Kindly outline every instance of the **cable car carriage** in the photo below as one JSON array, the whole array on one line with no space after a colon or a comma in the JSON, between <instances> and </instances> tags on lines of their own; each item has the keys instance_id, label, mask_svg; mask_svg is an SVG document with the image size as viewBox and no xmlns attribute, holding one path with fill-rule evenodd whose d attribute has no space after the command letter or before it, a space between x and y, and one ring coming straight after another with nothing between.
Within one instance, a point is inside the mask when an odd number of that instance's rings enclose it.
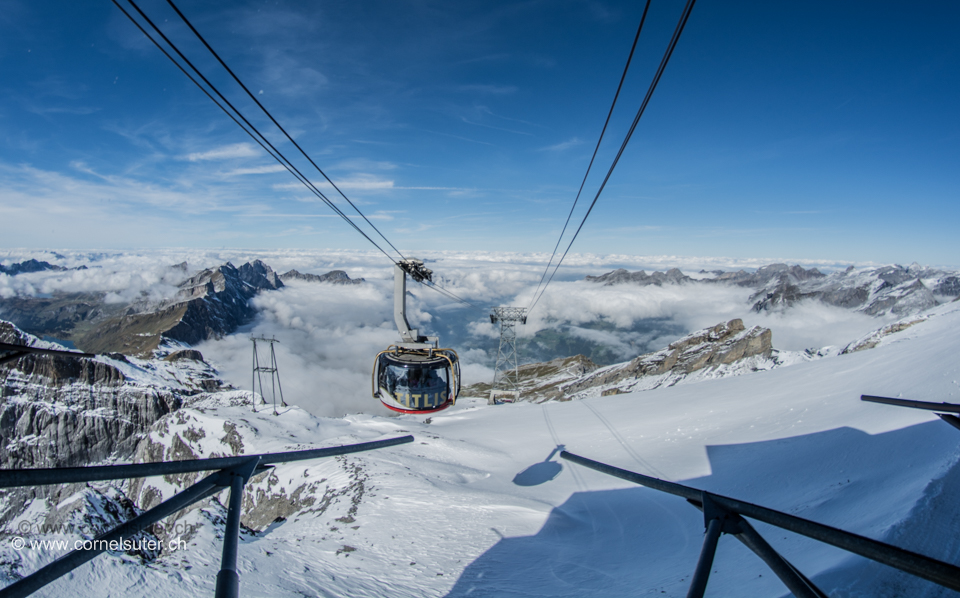
<instances>
[{"instance_id":1,"label":"cable car carriage","mask_svg":"<svg viewBox=\"0 0 960 598\"><path fill-rule=\"evenodd\" d=\"M422 260L403 259L395 267L395 321L401 336L401 342L379 353L375 359L372 376L373 396L380 399L387 408L402 413L419 414L436 412L453 405L460 391L460 366L457 354L453 349L438 347L438 337L419 336L418 330L410 328L405 315L406 275L410 274L413 279L419 282L431 279L432 271L424 267Z\"/></svg>"}]
</instances>

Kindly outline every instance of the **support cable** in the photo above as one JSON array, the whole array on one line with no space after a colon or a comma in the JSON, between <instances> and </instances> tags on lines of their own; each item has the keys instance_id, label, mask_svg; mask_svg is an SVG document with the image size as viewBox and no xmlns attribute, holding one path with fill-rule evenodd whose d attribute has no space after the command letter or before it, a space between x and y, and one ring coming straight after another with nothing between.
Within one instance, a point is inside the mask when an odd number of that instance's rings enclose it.
<instances>
[{"instance_id":1,"label":"support cable","mask_svg":"<svg viewBox=\"0 0 960 598\"><path fill-rule=\"evenodd\" d=\"M125 16L169 59L212 101L274 159L288 170L296 178L333 210L360 234L368 240L390 260L396 263L390 255L374 241L334 204L304 175L251 123L219 91L179 50L132 0L128 0L141 16L151 27L210 88L237 116L233 114L223 105L205 88L154 38L116 0L112 0ZM248 126L244 126L237 118L238 117Z\"/></svg>"},{"instance_id":2,"label":"support cable","mask_svg":"<svg viewBox=\"0 0 960 598\"><path fill-rule=\"evenodd\" d=\"M421 285L434 290L442 294L455 301L468 306L472 308L485 313L486 312L476 305L460 297L451 291L432 281L426 282L422 282L418 281Z\"/></svg>"},{"instance_id":3,"label":"support cable","mask_svg":"<svg viewBox=\"0 0 960 598\"><path fill-rule=\"evenodd\" d=\"M647 15L651 0L647 0L632 46L612 103L586 171L575 199L551 256L533 296L536 297L553 261L579 199L581 195L611 118L628 71L637 46L640 35Z\"/></svg>"},{"instance_id":4,"label":"support cable","mask_svg":"<svg viewBox=\"0 0 960 598\"><path fill-rule=\"evenodd\" d=\"M328 198L278 149L221 93L138 6L134 0L127 0L153 30L172 48L180 58L213 92L220 100L215 97L193 76L127 11L116 0L112 0L126 17L182 72L216 105L273 158L285 168L304 185L395 264L396 260L391 256L361 229ZM170 2L172 7L200 40L235 80L291 142L373 229L402 257L404 256L363 214L306 153L239 79L174 4ZM477 306L436 283L424 284L452 300L471 307L479 311L483 311Z\"/></svg>"},{"instance_id":5,"label":"support cable","mask_svg":"<svg viewBox=\"0 0 960 598\"><path fill-rule=\"evenodd\" d=\"M407 259L360 210L326 174L281 125L239 78L179 9L172 0L167 0L168 3L201 42L238 84L274 124L327 181L381 237L401 258Z\"/></svg>"},{"instance_id":6,"label":"support cable","mask_svg":"<svg viewBox=\"0 0 960 598\"><path fill-rule=\"evenodd\" d=\"M666 51L642 103L622 144L592 202L567 247L540 293L531 304L530 311L543 295L547 287L552 280L597 202L619 161L641 118L673 52L696 0L688 0Z\"/></svg>"}]
</instances>

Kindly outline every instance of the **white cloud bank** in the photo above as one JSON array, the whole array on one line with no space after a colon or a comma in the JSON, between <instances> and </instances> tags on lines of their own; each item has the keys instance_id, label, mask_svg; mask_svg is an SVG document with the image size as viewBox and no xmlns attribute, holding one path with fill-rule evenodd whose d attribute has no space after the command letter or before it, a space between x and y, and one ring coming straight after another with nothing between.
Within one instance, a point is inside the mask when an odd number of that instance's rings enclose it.
<instances>
[{"instance_id":1,"label":"white cloud bank","mask_svg":"<svg viewBox=\"0 0 960 598\"><path fill-rule=\"evenodd\" d=\"M0 297L74 291L109 291L114 301L171 297L185 274L168 266L187 260L190 272L229 261L237 265L259 257L281 274L290 269L321 274L334 269L346 270L352 278L365 277L366 284L343 286L296 282L279 291L264 293L254 299L261 314L239 333L197 347L219 367L226 380L240 388L250 389L252 348L250 335L275 337L284 398L317 414L337 416L357 412L386 412L370 394L370 375L375 354L398 340L392 313L392 265L377 253L333 250L264 251L235 250L168 250L142 253L61 252L59 258L48 252L10 251L0 257L5 264L33 257L72 267L86 263L88 270L0 277ZM693 274L702 267L732 269L749 266L742 262L712 258L684 258L669 262L669 256L653 257L571 255L518 334L527 339L542 331L562 329L570 337L604 346L625 360L646 351L659 349L684 333L734 318L773 329L774 347L793 350L848 343L885 322L847 310L808 302L781 313L756 313L750 309L748 288L703 283L641 287L633 285L603 286L581 280L585 274L601 274L616 267L662 269L676 265ZM442 344L455 348L461 356L466 384L491 379L498 329L489 323L489 307L497 305L528 306L548 258L545 254L418 252L435 272L436 281L478 308L465 306L420 285L409 283L408 316L411 325L440 336ZM645 327L652 320L669 325ZM827 269L831 264L806 263Z\"/></svg>"}]
</instances>

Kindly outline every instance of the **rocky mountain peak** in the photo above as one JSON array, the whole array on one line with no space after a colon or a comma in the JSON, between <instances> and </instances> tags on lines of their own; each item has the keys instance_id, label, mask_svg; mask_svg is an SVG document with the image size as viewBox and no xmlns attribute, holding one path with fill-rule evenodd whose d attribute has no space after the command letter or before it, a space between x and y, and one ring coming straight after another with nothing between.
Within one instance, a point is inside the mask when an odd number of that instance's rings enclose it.
<instances>
[{"instance_id":1,"label":"rocky mountain peak","mask_svg":"<svg viewBox=\"0 0 960 598\"><path fill-rule=\"evenodd\" d=\"M56 271L65 271L67 268L49 263L45 261L39 261L35 259L30 259L22 262L11 264L7 266L0 264L0 273L6 274L12 276L24 273L38 272L51 270Z\"/></svg>"},{"instance_id":2,"label":"rocky mountain peak","mask_svg":"<svg viewBox=\"0 0 960 598\"><path fill-rule=\"evenodd\" d=\"M306 273L301 273L293 269L279 276L282 281L299 280L309 282L323 282L340 285L353 284L359 284L365 281L363 278L351 279L345 271L341 270L334 270L321 275Z\"/></svg>"},{"instance_id":3,"label":"rocky mountain peak","mask_svg":"<svg viewBox=\"0 0 960 598\"><path fill-rule=\"evenodd\" d=\"M772 332L768 329L757 326L747 329L739 318L685 335L660 351L639 356L627 363L605 368L572 383L564 385L563 394L568 397L579 395L625 392L673 385L685 377L704 370L714 370L743 363L752 358L770 359L772 352Z\"/></svg>"},{"instance_id":4,"label":"rocky mountain peak","mask_svg":"<svg viewBox=\"0 0 960 598\"><path fill-rule=\"evenodd\" d=\"M144 313L127 314L108 320L81 338L77 344L88 351L99 352L113 351L129 354L145 354L157 349L163 337L192 345L208 339L223 337L254 318L256 311L249 301L259 292L281 288L284 284L272 269L259 259L238 268L228 262L215 268L202 270L179 285L181 290L172 302L158 309Z\"/></svg>"},{"instance_id":5,"label":"rocky mountain peak","mask_svg":"<svg viewBox=\"0 0 960 598\"><path fill-rule=\"evenodd\" d=\"M655 271L649 275L643 270L632 273L623 268L598 276L586 276L585 280L590 282L601 283L605 286L630 283L642 286L651 285L661 286L665 283L679 284L691 281L692 279L683 274L679 269L673 268L663 272Z\"/></svg>"},{"instance_id":6,"label":"rocky mountain peak","mask_svg":"<svg viewBox=\"0 0 960 598\"><path fill-rule=\"evenodd\" d=\"M283 287L283 283L273 269L257 258L252 262L246 263L241 266L238 271L240 279L258 290L271 289L277 289Z\"/></svg>"},{"instance_id":7,"label":"rocky mountain peak","mask_svg":"<svg viewBox=\"0 0 960 598\"><path fill-rule=\"evenodd\" d=\"M757 326L747 329L739 318L688 334L659 351L639 356L631 361L601 368L582 355L557 359L547 362L522 365L519 369L521 400L539 402L625 392L673 385L692 375L733 375L761 368L772 367L772 335L771 330ZM477 396L484 396L492 388L487 384L477 384L463 391Z\"/></svg>"}]
</instances>

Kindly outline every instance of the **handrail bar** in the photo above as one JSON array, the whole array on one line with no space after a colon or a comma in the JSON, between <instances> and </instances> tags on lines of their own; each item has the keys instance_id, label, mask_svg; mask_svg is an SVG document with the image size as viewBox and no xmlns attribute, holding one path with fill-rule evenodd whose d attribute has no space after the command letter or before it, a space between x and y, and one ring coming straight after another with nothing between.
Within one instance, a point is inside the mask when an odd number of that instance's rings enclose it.
<instances>
[{"instance_id":1,"label":"handrail bar","mask_svg":"<svg viewBox=\"0 0 960 598\"><path fill-rule=\"evenodd\" d=\"M324 448L254 455L244 455L229 457L148 463L62 468L0 470L0 488L24 486L76 483L166 475L225 469L234 467L255 456L260 458L260 465L326 457L365 451L412 442L414 436L408 435L390 439Z\"/></svg>"},{"instance_id":2,"label":"handrail bar","mask_svg":"<svg viewBox=\"0 0 960 598\"><path fill-rule=\"evenodd\" d=\"M960 404L945 403L937 403L884 397L865 395L861 395L862 401L892 405L933 411L945 413L956 413L960 414Z\"/></svg>"},{"instance_id":3,"label":"handrail bar","mask_svg":"<svg viewBox=\"0 0 960 598\"><path fill-rule=\"evenodd\" d=\"M7 470L0 472L0 487L8 487L133 478L167 474L218 470L151 509L100 535L86 546L79 547L36 571L0 589L0 598L23 598L40 589L107 550L110 543L121 543L141 533L160 520L226 488L230 489L227 523L224 533L223 553L215 591L215 598L239 598L239 577L236 567L241 509L244 486L251 476L270 469L270 464L333 456L388 447L413 442L413 435L328 448L220 458L138 464L29 470Z\"/></svg>"},{"instance_id":4,"label":"handrail bar","mask_svg":"<svg viewBox=\"0 0 960 598\"><path fill-rule=\"evenodd\" d=\"M960 592L960 567L955 566L923 555L829 526L733 498L704 492L688 486L662 480L589 459L563 450L560 454L562 458L603 473L660 491L679 496L700 504L705 493L715 503L724 509L843 549Z\"/></svg>"}]
</instances>

